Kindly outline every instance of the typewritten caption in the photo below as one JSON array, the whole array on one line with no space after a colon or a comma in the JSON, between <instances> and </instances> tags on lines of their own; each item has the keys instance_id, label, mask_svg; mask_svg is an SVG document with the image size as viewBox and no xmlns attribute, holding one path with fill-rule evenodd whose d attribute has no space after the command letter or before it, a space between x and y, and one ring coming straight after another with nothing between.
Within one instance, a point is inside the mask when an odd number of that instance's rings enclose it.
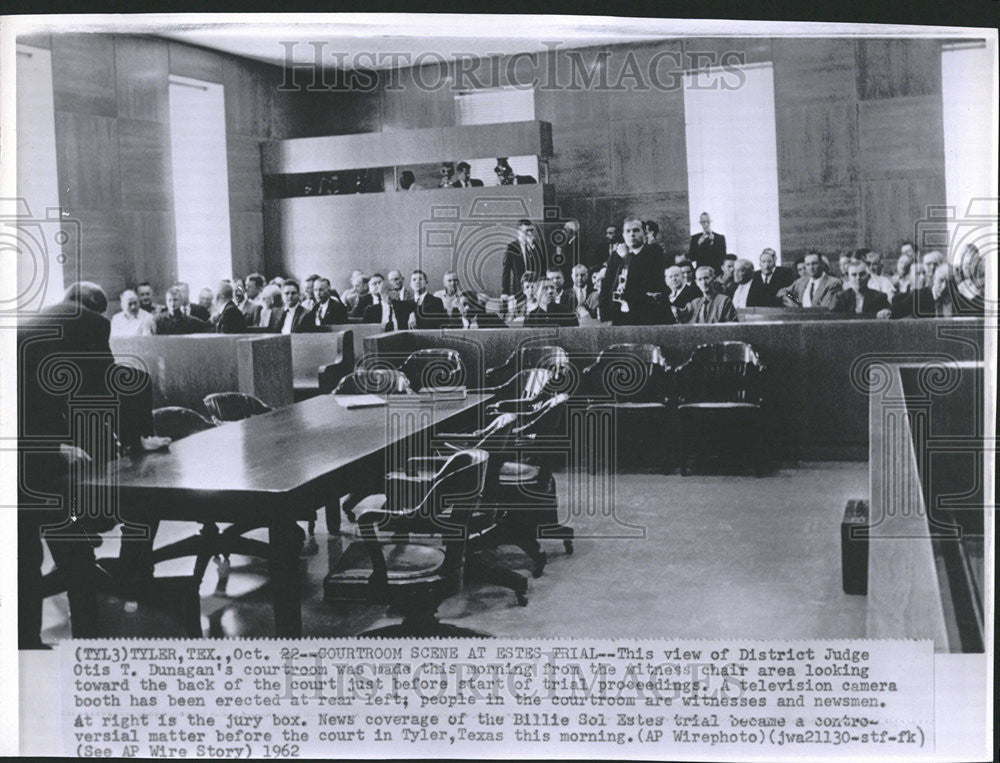
<instances>
[{"instance_id":1,"label":"typewritten caption","mask_svg":"<svg viewBox=\"0 0 1000 763\"><path fill-rule=\"evenodd\" d=\"M841 641L789 642L640 640L630 641L464 640L344 640L188 642L180 641L78 641L61 644L63 753L91 757L292 758L310 756L386 756L391 746L400 755L485 756L512 749L573 755L604 747L611 757L659 756L706 746L722 753L756 747L776 756L850 752L881 757L933 749L933 647L930 641Z\"/></svg>"}]
</instances>

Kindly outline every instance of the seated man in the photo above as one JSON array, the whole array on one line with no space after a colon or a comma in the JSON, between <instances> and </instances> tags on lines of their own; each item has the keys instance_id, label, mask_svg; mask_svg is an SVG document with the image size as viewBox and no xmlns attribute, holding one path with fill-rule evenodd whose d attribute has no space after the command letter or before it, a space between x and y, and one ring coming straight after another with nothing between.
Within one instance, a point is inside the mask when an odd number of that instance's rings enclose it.
<instances>
[{"instance_id":1,"label":"seated man","mask_svg":"<svg viewBox=\"0 0 1000 763\"><path fill-rule=\"evenodd\" d=\"M737 260L737 255L727 253L721 264L721 272L716 281L716 291L722 293L727 293L734 280L733 274Z\"/></svg>"},{"instance_id":2,"label":"seated man","mask_svg":"<svg viewBox=\"0 0 1000 763\"><path fill-rule=\"evenodd\" d=\"M155 317L164 310L164 305L159 305L154 303L152 285L147 281L143 281L137 285L136 290L139 302L139 308L151 314Z\"/></svg>"},{"instance_id":3,"label":"seated man","mask_svg":"<svg viewBox=\"0 0 1000 763\"><path fill-rule=\"evenodd\" d=\"M310 274L305 280L303 284L302 297L300 302L307 311L311 311L315 305L314 290L315 281L319 278L318 274Z\"/></svg>"},{"instance_id":4,"label":"seated man","mask_svg":"<svg viewBox=\"0 0 1000 763\"><path fill-rule=\"evenodd\" d=\"M537 290L538 305L527 314L524 324L524 328L561 326L566 327L577 327L579 323L576 314L565 306L555 302L556 294L556 287L552 279L546 278L539 282Z\"/></svg>"},{"instance_id":5,"label":"seated man","mask_svg":"<svg viewBox=\"0 0 1000 763\"><path fill-rule=\"evenodd\" d=\"M678 311L686 307L690 302L701 297L702 293L696 286L685 283L682 267L674 265L665 269L664 278L667 289L663 296L669 306L674 317L678 318Z\"/></svg>"},{"instance_id":6,"label":"seated man","mask_svg":"<svg viewBox=\"0 0 1000 763\"><path fill-rule=\"evenodd\" d=\"M484 184L482 180L470 177L471 166L468 162L460 161L455 168L455 180L452 185L457 188L474 187L483 187Z\"/></svg>"},{"instance_id":7,"label":"seated man","mask_svg":"<svg viewBox=\"0 0 1000 763\"><path fill-rule=\"evenodd\" d=\"M458 311L459 315L450 317L447 322L443 324L443 328L462 329L481 329L506 328L507 324L497 315L487 311L476 293L472 291L465 291L460 295Z\"/></svg>"},{"instance_id":8,"label":"seated man","mask_svg":"<svg viewBox=\"0 0 1000 763\"><path fill-rule=\"evenodd\" d=\"M571 287L565 290L565 301L568 307L578 312L581 308L586 311L586 300L590 293L590 277L586 265L580 264L576 264L572 269L571 273L572 283Z\"/></svg>"},{"instance_id":9,"label":"seated man","mask_svg":"<svg viewBox=\"0 0 1000 763\"><path fill-rule=\"evenodd\" d=\"M215 333L234 334L246 332L246 322L243 314L233 301L234 293L232 284L227 281L221 281L216 292L215 305Z\"/></svg>"},{"instance_id":10,"label":"seated man","mask_svg":"<svg viewBox=\"0 0 1000 763\"><path fill-rule=\"evenodd\" d=\"M156 318L158 335L182 335L212 331L212 324L194 317L184 314L181 309L181 290L175 286L168 290L165 300L166 304L165 311Z\"/></svg>"},{"instance_id":11,"label":"seated man","mask_svg":"<svg viewBox=\"0 0 1000 763\"><path fill-rule=\"evenodd\" d=\"M347 323L347 309L332 289L329 279L320 276L314 283L314 293L315 303L307 319L310 325L316 327L332 325L339 325Z\"/></svg>"},{"instance_id":12,"label":"seated man","mask_svg":"<svg viewBox=\"0 0 1000 763\"><path fill-rule=\"evenodd\" d=\"M865 255L864 260L867 265L869 276L868 288L883 292L890 301L895 294L896 287L888 276L883 274L884 265L882 255L874 251L868 251Z\"/></svg>"},{"instance_id":13,"label":"seated man","mask_svg":"<svg viewBox=\"0 0 1000 763\"><path fill-rule=\"evenodd\" d=\"M584 305L588 313L591 318L597 319L600 301L601 288L606 271L603 267L591 272L590 276L592 289L586 298Z\"/></svg>"},{"instance_id":14,"label":"seated man","mask_svg":"<svg viewBox=\"0 0 1000 763\"><path fill-rule=\"evenodd\" d=\"M703 295L690 303L680 312L687 318L687 322L698 324L737 322L738 316L735 308L728 296L716 292L714 270L709 266L700 266L696 272L696 283Z\"/></svg>"},{"instance_id":15,"label":"seated man","mask_svg":"<svg viewBox=\"0 0 1000 763\"><path fill-rule=\"evenodd\" d=\"M879 313L890 309L889 299L882 291L878 291L868 288L869 276L868 267L864 262L853 260L847 265L846 282L847 288L836 295L832 309L836 313L863 315L867 317L876 317Z\"/></svg>"},{"instance_id":16,"label":"seated man","mask_svg":"<svg viewBox=\"0 0 1000 763\"><path fill-rule=\"evenodd\" d=\"M404 285L404 278L400 270L394 269L387 273L386 278L393 286L395 290L399 292L399 299L406 300L412 300L413 296L411 290Z\"/></svg>"},{"instance_id":17,"label":"seated man","mask_svg":"<svg viewBox=\"0 0 1000 763\"><path fill-rule=\"evenodd\" d=\"M411 274L411 286L414 296L413 300L415 307L408 319L408 328L415 329L435 329L440 327L448 317L443 302L427 291L428 278L425 272L418 269Z\"/></svg>"},{"instance_id":18,"label":"seated man","mask_svg":"<svg viewBox=\"0 0 1000 763\"><path fill-rule=\"evenodd\" d=\"M454 271L449 271L444 274L443 279L444 288L439 290L434 293L435 297L441 300L445 310L448 315L452 315L459 311L459 301L462 294L458 274Z\"/></svg>"},{"instance_id":19,"label":"seated man","mask_svg":"<svg viewBox=\"0 0 1000 763\"><path fill-rule=\"evenodd\" d=\"M984 316L984 305L982 301L971 300L961 294L954 279L954 272L952 266L946 263L937 266L930 286L914 289L894 301L890 313L880 312L879 317L905 318L980 317Z\"/></svg>"},{"instance_id":20,"label":"seated man","mask_svg":"<svg viewBox=\"0 0 1000 763\"><path fill-rule=\"evenodd\" d=\"M368 281L366 292L360 295L356 301L354 307L350 312L351 317L357 318L363 320L366 310L373 305L379 304L382 297L382 292L381 287L386 278L380 273L374 273Z\"/></svg>"},{"instance_id":21,"label":"seated man","mask_svg":"<svg viewBox=\"0 0 1000 763\"><path fill-rule=\"evenodd\" d=\"M796 277L790 270L784 267L777 266L777 254L772 248L765 248L761 253L759 260L760 270L754 274L754 279L763 286L773 305L781 305L776 293L781 289L791 285Z\"/></svg>"},{"instance_id":22,"label":"seated man","mask_svg":"<svg viewBox=\"0 0 1000 763\"><path fill-rule=\"evenodd\" d=\"M815 252L810 252L805 256L804 263L806 275L798 279L790 286L778 291L778 296L786 306L795 307L820 308L831 308L836 295L843 289L840 281L827 273L820 255Z\"/></svg>"},{"instance_id":23,"label":"seated man","mask_svg":"<svg viewBox=\"0 0 1000 763\"><path fill-rule=\"evenodd\" d=\"M123 310L113 316L110 323L110 335L114 337L137 336L150 336L156 334L156 324L152 315L147 311L140 309L139 298L135 291L125 289L120 296L120 303Z\"/></svg>"},{"instance_id":24,"label":"seated man","mask_svg":"<svg viewBox=\"0 0 1000 763\"><path fill-rule=\"evenodd\" d=\"M247 276L245 280L245 298L241 303L237 303L247 322L247 326L260 326L260 314L263 303L261 295L265 285L264 276L254 273Z\"/></svg>"},{"instance_id":25,"label":"seated man","mask_svg":"<svg viewBox=\"0 0 1000 763\"><path fill-rule=\"evenodd\" d=\"M572 292L565 288L565 281L563 273L561 269L557 267L549 267L546 272L546 279L551 280L553 284L555 291L554 303L567 308L572 311L575 310L575 305L570 301Z\"/></svg>"},{"instance_id":26,"label":"seated man","mask_svg":"<svg viewBox=\"0 0 1000 763\"><path fill-rule=\"evenodd\" d=\"M399 291L393 281L385 280L380 283L379 301L366 308L363 318L363 323L370 323L381 324L385 331L405 330L408 326L410 317L415 308L415 303L410 300L399 300Z\"/></svg>"},{"instance_id":27,"label":"seated man","mask_svg":"<svg viewBox=\"0 0 1000 763\"><path fill-rule=\"evenodd\" d=\"M198 303L190 305L190 314L203 320L211 320L211 312L215 297L211 289L206 287L199 292Z\"/></svg>"},{"instance_id":28,"label":"seated man","mask_svg":"<svg viewBox=\"0 0 1000 763\"><path fill-rule=\"evenodd\" d=\"M280 310L272 310L270 326L271 331L284 334L299 333L306 333L312 329L308 321L309 311L302 306L299 300L300 295L298 282L293 279L285 279L281 288L281 294L284 307Z\"/></svg>"},{"instance_id":29,"label":"seated man","mask_svg":"<svg viewBox=\"0 0 1000 763\"><path fill-rule=\"evenodd\" d=\"M341 299L349 313L353 314L361 297L368 293L368 280L360 270L353 270L350 279L351 287L341 295Z\"/></svg>"},{"instance_id":30,"label":"seated man","mask_svg":"<svg viewBox=\"0 0 1000 763\"><path fill-rule=\"evenodd\" d=\"M684 284L695 287L695 269L693 263L686 259L676 263L681 270Z\"/></svg>"},{"instance_id":31,"label":"seated man","mask_svg":"<svg viewBox=\"0 0 1000 763\"><path fill-rule=\"evenodd\" d=\"M748 259L738 259L735 263L733 274L733 282L725 292L730 298L736 308L768 307L777 306L777 301L771 297L761 282L755 276L753 265Z\"/></svg>"},{"instance_id":32,"label":"seated man","mask_svg":"<svg viewBox=\"0 0 1000 763\"><path fill-rule=\"evenodd\" d=\"M523 320L529 311L535 308L537 304L536 297L537 286L539 279L536 272L530 270L523 273L520 279L520 290L515 294L507 299L507 321Z\"/></svg>"},{"instance_id":33,"label":"seated man","mask_svg":"<svg viewBox=\"0 0 1000 763\"><path fill-rule=\"evenodd\" d=\"M267 284L262 290L260 294L261 305L259 313L257 315L257 326L270 329L271 323L280 312L283 306L281 296L280 287L273 284Z\"/></svg>"}]
</instances>

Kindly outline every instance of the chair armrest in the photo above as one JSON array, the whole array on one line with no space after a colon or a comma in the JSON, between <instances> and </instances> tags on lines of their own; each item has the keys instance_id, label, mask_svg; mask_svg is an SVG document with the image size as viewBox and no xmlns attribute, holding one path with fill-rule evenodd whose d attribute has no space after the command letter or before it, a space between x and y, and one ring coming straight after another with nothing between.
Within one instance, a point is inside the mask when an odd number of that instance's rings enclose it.
<instances>
[{"instance_id":1,"label":"chair armrest","mask_svg":"<svg viewBox=\"0 0 1000 763\"><path fill-rule=\"evenodd\" d=\"M406 469L407 476L412 477L416 477L421 467L432 467L436 474L447 461L447 457L435 456L422 456L420 457L412 457L407 460Z\"/></svg>"},{"instance_id":2,"label":"chair armrest","mask_svg":"<svg viewBox=\"0 0 1000 763\"><path fill-rule=\"evenodd\" d=\"M519 414L523 413L539 401L535 398L516 398L508 400L499 401L488 406L486 411L498 414L505 413L512 413Z\"/></svg>"}]
</instances>

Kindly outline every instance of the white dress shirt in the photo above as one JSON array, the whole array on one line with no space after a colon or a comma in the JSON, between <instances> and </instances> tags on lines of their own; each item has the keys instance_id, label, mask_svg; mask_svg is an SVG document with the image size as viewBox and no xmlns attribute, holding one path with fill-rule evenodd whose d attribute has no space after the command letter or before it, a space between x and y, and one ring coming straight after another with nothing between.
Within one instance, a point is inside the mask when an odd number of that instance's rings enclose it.
<instances>
[{"instance_id":1,"label":"white dress shirt","mask_svg":"<svg viewBox=\"0 0 1000 763\"><path fill-rule=\"evenodd\" d=\"M802 301L802 307L813 307L813 300L820 287L820 279L810 279L803 292Z\"/></svg>"},{"instance_id":2,"label":"white dress shirt","mask_svg":"<svg viewBox=\"0 0 1000 763\"><path fill-rule=\"evenodd\" d=\"M394 310L392 310L390 301L386 300L381 302L382 308L382 312L381 325L385 326L390 323L392 324L394 330L399 330L399 324Z\"/></svg>"},{"instance_id":3,"label":"white dress shirt","mask_svg":"<svg viewBox=\"0 0 1000 763\"><path fill-rule=\"evenodd\" d=\"M746 308L751 282L747 282L738 285L734 293L732 301L735 307L740 308Z\"/></svg>"},{"instance_id":4,"label":"white dress shirt","mask_svg":"<svg viewBox=\"0 0 1000 763\"><path fill-rule=\"evenodd\" d=\"M111 316L110 336L148 336L157 334L155 320L150 313L140 309L138 314L134 316L124 311Z\"/></svg>"},{"instance_id":5,"label":"white dress shirt","mask_svg":"<svg viewBox=\"0 0 1000 763\"><path fill-rule=\"evenodd\" d=\"M292 333L292 329L295 316L295 308L286 309L286 310L281 331L282 334L288 334Z\"/></svg>"}]
</instances>

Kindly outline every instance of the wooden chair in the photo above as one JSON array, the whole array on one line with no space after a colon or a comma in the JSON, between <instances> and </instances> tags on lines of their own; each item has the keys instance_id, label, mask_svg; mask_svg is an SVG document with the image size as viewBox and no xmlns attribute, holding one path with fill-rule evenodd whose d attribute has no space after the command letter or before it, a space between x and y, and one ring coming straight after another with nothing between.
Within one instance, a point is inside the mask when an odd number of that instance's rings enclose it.
<instances>
[{"instance_id":1,"label":"wooden chair","mask_svg":"<svg viewBox=\"0 0 1000 763\"><path fill-rule=\"evenodd\" d=\"M179 406L169 406L153 410L153 420L154 430L157 435L168 437L175 441L195 433L213 428L216 425L194 410Z\"/></svg>"},{"instance_id":2,"label":"wooden chair","mask_svg":"<svg viewBox=\"0 0 1000 763\"><path fill-rule=\"evenodd\" d=\"M416 350L408 356L399 369L409 380L411 387L419 391L429 388L452 388L465 385L465 369L458 351L442 348Z\"/></svg>"},{"instance_id":3,"label":"wooden chair","mask_svg":"<svg viewBox=\"0 0 1000 763\"><path fill-rule=\"evenodd\" d=\"M568 368L571 364L569 356L564 348L551 345L531 345L524 347L520 347L512 351L504 363L486 371L484 383L487 387L496 387L504 384L521 371L536 368L547 368L555 374Z\"/></svg>"},{"instance_id":4,"label":"wooden chair","mask_svg":"<svg viewBox=\"0 0 1000 763\"><path fill-rule=\"evenodd\" d=\"M375 395L398 394L413 394L408 377L400 371L385 369L369 369L355 371L343 377L338 383L332 394L339 395L351 395L370 394Z\"/></svg>"},{"instance_id":5,"label":"wooden chair","mask_svg":"<svg viewBox=\"0 0 1000 763\"><path fill-rule=\"evenodd\" d=\"M678 436L683 440L680 456L682 475L689 474L689 460L711 453L715 454L741 445L745 454L751 456L757 476L762 474L766 462L765 443L765 422L763 412L766 369L752 345L736 341L697 346L686 362L676 368L673 377L673 392L676 403Z\"/></svg>"},{"instance_id":6,"label":"wooden chair","mask_svg":"<svg viewBox=\"0 0 1000 763\"><path fill-rule=\"evenodd\" d=\"M206 395L202 402L216 424L238 421L272 411L273 408L254 396L238 392L224 392Z\"/></svg>"},{"instance_id":7,"label":"wooden chair","mask_svg":"<svg viewBox=\"0 0 1000 763\"><path fill-rule=\"evenodd\" d=\"M402 500L407 491L387 490L388 501L380 508L369 508L358 514L358 520L367 559L352 545L338 560L324 582L325 601L357 600L391 604L392 610L402 613L403 623L365 632L361 636L392 637L433 636L444 637L482 637L486 634L439 622L436 613L440 603L460 590L471 523L480 502L489 456L483 450L462 450L450 456L430 480L420 482L419 501ZM441 536L441 544L395 542L400 536L423 532ZM394 538L387 541L378 538L380 529Z\"/></svg>"},{"instance_id":8,"label":"wooden chair","mask_svg":"<svg viewBox=\"0 0 1000 763\"><path fill-rule=\"evenodd\" d=\"M658 344L614 344L604 349L595 362L583 370L583 384L584 394L590 404L588 410L610 413L615 423L616 468L655 458L668 469L671 462L670 451L671 409L667 404L670 369ZM601 464L601 454L596 450L589 453L589 469L593 475Z\"/></svg>"}]
</instances>

